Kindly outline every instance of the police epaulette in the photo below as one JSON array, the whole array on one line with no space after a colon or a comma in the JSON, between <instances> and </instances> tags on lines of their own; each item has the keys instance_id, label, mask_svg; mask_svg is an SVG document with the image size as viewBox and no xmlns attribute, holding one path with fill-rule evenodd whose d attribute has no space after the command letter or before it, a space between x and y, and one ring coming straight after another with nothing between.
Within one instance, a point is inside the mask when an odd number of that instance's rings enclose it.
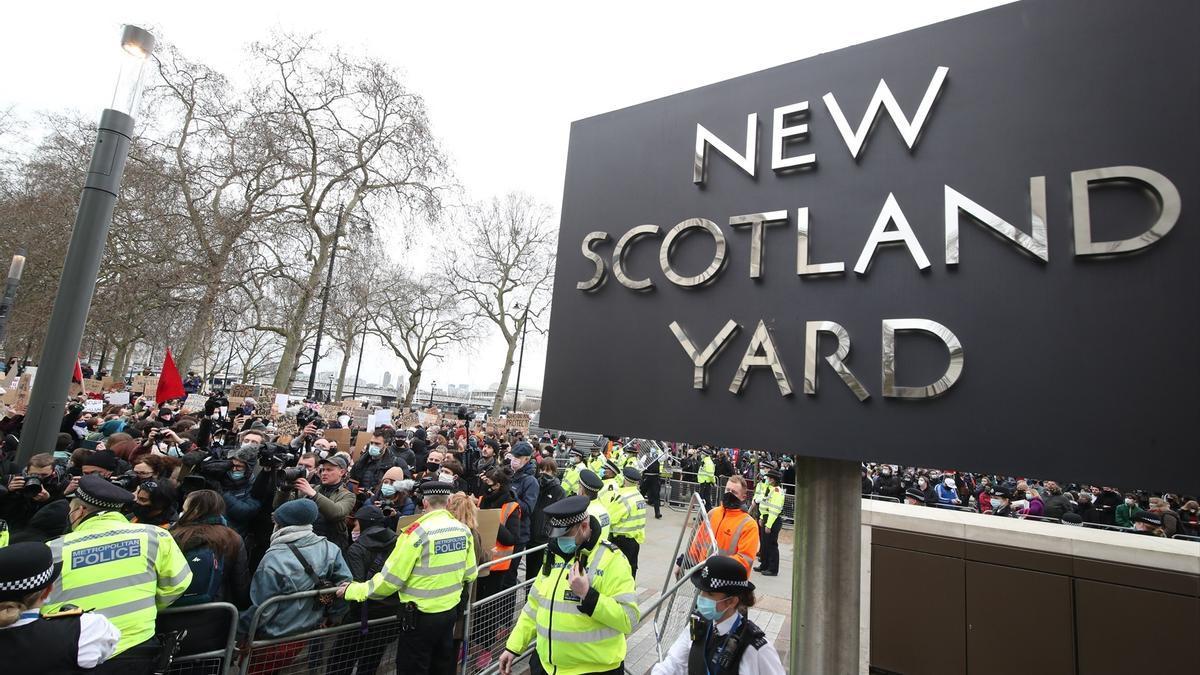
<instances>
[{"instance_id":1,"label":"police epaulette","mask_svg":"<svg viewBox=\"0 0 1200 675\"><path fill-rule=\"evenodd\" d=\"M767 640L765 635L759 634L755 638L750 644L756 649L761 649L766 646Z\"/></svg>"},{"instance_id":2,"label":"police epaulette","mask_svg":"<svg viewBox=\"0 0 1200 675\"><path fill-rule=\"evenodd\" d=\"M84 610L76 607L71 609L61 609L58 611L52 613L44 614L42 618L47 619L51 619L80 616L84 614Z\"/></svg>"},{"instance_id":3,"label":"police epaulette","mask_svg":"<svg viewBox=\"0 0 1200 675\"><path fill-rule=\"evenodd\" d=\"M614 543L608 540L602 540L600 543L608 548L613 551L621 550Z\"/></svg>"}]
</instances>

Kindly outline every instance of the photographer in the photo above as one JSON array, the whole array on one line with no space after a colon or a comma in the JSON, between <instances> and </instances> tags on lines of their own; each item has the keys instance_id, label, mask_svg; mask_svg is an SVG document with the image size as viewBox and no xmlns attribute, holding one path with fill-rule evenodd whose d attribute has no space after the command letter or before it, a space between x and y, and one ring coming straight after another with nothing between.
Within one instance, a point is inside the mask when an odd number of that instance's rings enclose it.
<instances>
[{"instance_id":1,"label":"photographer","mask_svg":"<svg viewBox=\"0 0 1200 675\"><path fill-rule=\"evenodd\" d=\"M247 443L236 449L230 449L227 454L227 464L219 462L215 463L219 467L228 467L218 479L219 491L226 503L228 525L244 538L249 534L254 520L262 508L262 502L252 494L258 455L258 445Z\"/></svg>"},{"instance_id":2,"label":"photographer","mask_svg":"<svg viewBox=\"0 0 1200 675\"><path fill-rule=\"evenodd\" d=\"M416 513L416 503L411 497L414 487L414 481L404 479L403 470L398 467L393 467L384 474L378 490L369 501L383 512L389 523L389 527L394 529L399 518Z\"/></svg>"},{"instance_id":3,"label":"photographer","mask_svg":"<svg viewBox=\"0 0 1200 675\"><path fill-rule=\"evenodd\" d=\"M291 485L297 497L309 499L316 503L320 516L313 529L316 534L323 536L343 550L349 546L349 538L346 524L347 519L353 511L356 501L355 495L345 487L348 465L343 457L337 455L322 459L318 465L318 473L320 482L317 487L313 487L308 479L301 477L292 481ZM288 500L292 490L282 490L276 494L275 505L277 510Z\"/></svg>"},{"instance_id":4,"label":"photographer","mask_svg":"<svg viewBox=\"0 0 1200 675\"><path fill-rule=\"evenodd\" d=\"M379 485L385 473L395 467L400 467L405 473L409 472L407 464L393 453L383 432L376 431L350 472L350 479L357 482L359 489L365 492L374 492Z\"/></svg>"},{"instance_id":5,"label":"photographer","mask_svg":"<svg viewBox=\"0 0 1200 675\"><path fill-rule=\"evenodd\" d=\"M56 465L52 456L48 453L41 453L31 457L25 469L18 475L11 476L6 485L7 491L0 499L0 518L6 521L11 529L16 530L24 528L35 514L50 502L63 498L65 491L73 491L78 482L78 478L68 479L63 468Z\"/></svg>"}]
</instances>

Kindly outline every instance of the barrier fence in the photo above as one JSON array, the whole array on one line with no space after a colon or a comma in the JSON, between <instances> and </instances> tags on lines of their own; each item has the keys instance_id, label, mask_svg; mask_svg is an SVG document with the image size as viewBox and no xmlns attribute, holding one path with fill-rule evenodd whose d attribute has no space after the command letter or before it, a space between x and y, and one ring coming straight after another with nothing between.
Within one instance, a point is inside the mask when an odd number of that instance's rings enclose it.
<instances>
[{"instance_id":1,"label":"barrier fence","mask_svg":"<svg viewBox=\"0 0 1200 675\"><path fill-rule=\"evenodd\" d=\"M161 634L181 630L187 631L168 672L177 675L220 675L227 673L233 662L238 616L238 609L230 603L207 603L187 606L168 608L159 612L156 623L156 632Z\"/></svg>"}]
</instances>

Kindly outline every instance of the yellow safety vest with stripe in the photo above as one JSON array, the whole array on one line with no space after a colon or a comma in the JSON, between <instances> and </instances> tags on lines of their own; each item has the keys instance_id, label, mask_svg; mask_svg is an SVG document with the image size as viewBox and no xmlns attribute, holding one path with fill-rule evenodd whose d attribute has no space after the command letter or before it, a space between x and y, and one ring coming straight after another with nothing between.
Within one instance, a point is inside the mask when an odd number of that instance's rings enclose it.
<instances>
[{"instance_id":1,"label":"yellow safety vest with stripe","mask_svg":"<svg viewBox=\"0 0 1200 675\"><path fill-rule=\"evenodd\" d=\"M113 654L119 654L153 637L158 610L168 607L185 592L193 578L186 558L168 531L152 525L132 524L118 512L101 512L82 521L74 531L48 542L55 560L63 565L61 575L54 583L51 595L41 610L42 615L53 614L65 604L71 604L104 616L120 630L121 636Z\"/></svg>"},{"instance_id":2,"label":"yellow safety vest with stripe","mask_svg":"<svg viewBox=\"0 0 1200 675\"><path fill-rule=\"evenodd\" d=\"M587 467L597 474L599 476L603 476L604 455L602 454L588 460Z\"/></svg>"},{"instance_id":3,"label":"yellow safety vest with stripe","mask_svg":"<svg viewBox=\"0 0 1200 675\"><path fill-rule=\"evenodd\" d=\"M779 487L770 487L760 506L760 517L764 520L766 529L771 529L777 518L781 517L785 502L785 495L783 490Z\"/></svg>"},{"instance_id":4,"label":"yellow safety vest with stripe","mask_svg":"<svg viewBox=\"0 0 1200 675\"><path fill-rule=\"evenodd\" d=\"M385 562L382 570L369 580L350 584L344 595L349 601L378 600L397 595L401 602L413 602L422 613L437 613L452 609L458 605L464 584L476 578L474 539L470 530L443 508L422 515L400 535L391 554Z\"/></svg>"},{"instance_id":5,"label":"yellow safety vest with stripe","mask_svg":"<svg viewBox=\"0 0 1200 675\"><path fill-rule=\"evenodd\" d=\"M601 531L601 541L609 541L611 532L611 517L605 505L597 498L590 501L587 511L588 514L596 518L600 525Z\"/></svg>"},{"instance_id":6,"label":"yellow safety vest with stripe","mask_svg":"<svg viewBox=\"0 0 1200 675\"><path fill-rule=\"evenodd\" d=\"M715 464L711 457L706 456L702 461L699 469L697 473L697 481L701 484L715 484Z\"/></svg>"},{"instance_id":7,"label":"yellow safety vest with stripe","mask_svg":"<svg viewBox=\"0 0 1200 675\"><path fill-rule=\"evenodd\" d=\"M621 488L616 498L607 507L612 518L611 527L611 537L619 536L628 537L640 543L645 542L646 510L646 503L637 485L632 485Z\"/></svg>"},{"instance_id":8,"label":"yellow safety vest with stripe","mask_svg":"<svg viewBox=\"0 0 1200 675\"><path fill-rule=\"evenodd\" d=\"M598 500L602 503L606 505L617 498L621 483L623 482L623 478L619 477L602 480L603 485L598 495Z\"/></svg>"},{"instance_id":9,"label":"yellow safety vest with stripe","mask_svg":"<svg viewBox=\"0 0 1200 675\"><path fill-rule=\"evenodd\" d=\"M7 546L9 542L10 534L6 521L0 519L0 548Z\"/></svg>"},{"instance_id":10,"label":"yellow safety vest with stripe","mask_svg":"<svg viewBox=\"0 0 1200 675\"><path fill-rule=\"evenodd\" d=\"M580 475L581 471L587 468L585 464L581 462L566 470L562 482L563 491L566 496L571 496L577 494L580 481Z\"/></svg>"},{"instance_id":11,"label":"yellow safety vest with stripe","mask_svg":"<svg viewBox=\"0 0 1200 675\"><path fill-rule=\"evenodd\" d=\"M627 559L612 542L600 541L589 556L585 553L580 559L590 583L589 595L581 598L572 592L568 581L570 565L557 557L548 573L538 576L530 589L525 606L506 643L506 649L519 655L535 638L537 655L546 671L558 675L576 675L617 669L626 656L626 640L641 616L636 603L636 586Z\"/></svg>"},{"instance_id":12,"label":"yellow safety vest with stripe","mask_svg":"<svg viewBox=\"0 0 1200 675\"><path fill-rule=\"evenodd\" d=\"M756 483L753 497L753 502L759 504L762 502L763 498L768 492L770 487L769 482L764 479L759 481Z\"/></svg>"}]
</instances>

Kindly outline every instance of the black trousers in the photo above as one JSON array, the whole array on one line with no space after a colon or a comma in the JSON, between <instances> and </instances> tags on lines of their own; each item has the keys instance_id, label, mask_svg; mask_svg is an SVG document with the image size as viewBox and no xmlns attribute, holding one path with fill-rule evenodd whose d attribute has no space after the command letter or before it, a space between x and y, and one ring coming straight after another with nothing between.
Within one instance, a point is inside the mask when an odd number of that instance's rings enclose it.
<instances>
[{"instance_id":1,"label":"black trousers","mask_svg":"<svg viewBox=\"0 0 1200 675\"><path fill-rule=\"evenodd\" d=\"M525 571L525 580L527 581L535 577L540 573L540 569L544 560L546 549L542 549L537 551L529 553L524 559ZM538 546L546 542L531 542L531 548Z\"/></svg>"},{"instance_id":2,"label":"black trousers","mask_svg":"<svg viewBox=\"0 0 1200 675\"><path fill-rule=\"evenodd\" d=\"M778 537L782 526L782 516L777 516L773 524L770 528L762 527L761 564L763 571L778 573L780 557L779 554Z\"/></svg>"},{"instance_id":3,"label":"black trousers","mask_svg":"<svg viewBox=\"0 0 1200 675\"><path fill-rule=\"evenodd\" d=\"M371 627L365 636L359 630L344 633L337 639L326 671L327 675L349 675L357 665L357 675L375 675L384 654L392 642L397 638L399 627L397 621ZM360 619L356 617L353 623L358 623Z\"/></svg>"},{"instance_id":4,"label":"black trousers","mask_svg":"<svg viewBox=\"0 0 1200 675\"><path fill-rule=\"evenodd\" d=\"M162 649L162 645L156 637L152 637L146 641L130 648L119 655L106 661L88 672L103 675L148 675L153 672L158 662Z\"/></svg>"},{"instance_id":5,"label":"black trousers","mask_svg":"<svg viewBox=\"0 0 1200 675\"><path fill-rule=\"evenodd\" d=\"M658 477L646 477L643 482L642 491L647 500L648 504L654 508L654 512L656 516L661 516L661 479Z\"/></svg>"},{"instance_id":6,"label":"black trousers","mask_svg":"<svg viewBox=\"0 0 1200 675\"><path fill-rule=\"evenodd\" d=\"M414 629L406 632L401 630L397 641L398 655L396 662L396 675L452 675L456 672L457 658L453 644L453 629L457 614L457 609L451 609L444 612L429 614L417 612Z\"/></svg>"},{"instance_id":7,"label":"black trousers","mask_svg":"<svg viewBox=\"0 0 1200 675\"><path fill-rule=\"evenodd\" d=\"M530 675L549 675L543 666L537 653L536 650L530 659ZM612 670L588 672L586 675L624 675L625 671L623 662L618 668Z\"/></svg>"},{"instance_id":8,"label":"black trousers","mask_svg":"<svg viewBox=\"0 0 1200 675\"><path fill-rule=\"evenodd\" d=\"M638 558L640 550L640 544L632 538L623 536L614 536L611 541L622 551L629 562L632 570L632 575L636 580L638 565Z\"/></svg>"}]
</instances>

